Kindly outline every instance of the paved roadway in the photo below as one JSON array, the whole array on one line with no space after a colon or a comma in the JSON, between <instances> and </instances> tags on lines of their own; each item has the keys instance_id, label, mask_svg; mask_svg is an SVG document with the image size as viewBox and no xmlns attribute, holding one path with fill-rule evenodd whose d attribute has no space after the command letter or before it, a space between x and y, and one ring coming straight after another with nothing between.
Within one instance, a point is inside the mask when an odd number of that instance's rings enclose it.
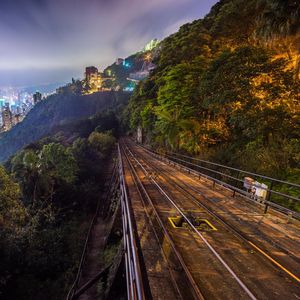
<instances>
[{"instance_id":1,"label":"paved roadway","mask_svg":"<svg viewBox=\"0 0 300 300\"><path fill-rule=\"evenodd\" d=\"M232 192L199 178L158 159L142 148L127 139L123 145L123 156L126 182L136 223L136 231L143 257L144 275L148 278L147 284L150 289L153 299L278 299L300 299L300 225L298 221L291 221L285 216L270 210L269 214L263 214L263 206L238 196L232 198ZM182 228L174 228L169 219L183 214L206 220L214 227L195 230L189 225Z\"/></svg>"}]
</instances>

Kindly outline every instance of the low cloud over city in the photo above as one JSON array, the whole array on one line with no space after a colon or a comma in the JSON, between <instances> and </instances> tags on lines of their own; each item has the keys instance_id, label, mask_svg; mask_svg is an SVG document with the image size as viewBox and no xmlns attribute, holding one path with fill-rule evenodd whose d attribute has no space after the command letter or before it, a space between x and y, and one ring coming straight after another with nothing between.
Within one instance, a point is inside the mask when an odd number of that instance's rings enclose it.
<instances>
[{"instance_id":1,"label":"low cloud over city","mask_svg":"<svg viewBox=\"0 0 300 300\"><path fill-rule=\"evenodd\" d=\"M78 0L74 1L68 0L59 1L39 0L22 1L1 0L0 5L0 33L2 45L0 49L0 85L24 85L64 81L68 80L71 76L77 77L82 76L82 68L87 65L96 65L102 68L114 61L116 57L129 55L139 50L150 40L154 38L160 39L173 32L182 24L204 16L216 1L212 0L203 2L195 0L154 0L150 1L134 0L116 0L112 1L102 0Z\"/></svg>"}]
</instances>

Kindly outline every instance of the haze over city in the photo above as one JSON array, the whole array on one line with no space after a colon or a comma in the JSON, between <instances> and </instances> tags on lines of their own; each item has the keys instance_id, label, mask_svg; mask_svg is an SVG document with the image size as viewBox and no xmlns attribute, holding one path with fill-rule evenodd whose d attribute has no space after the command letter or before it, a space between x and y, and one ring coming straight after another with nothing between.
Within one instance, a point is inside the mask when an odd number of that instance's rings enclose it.
<instances>
[{"instance_id":1,"label":"haze over city","mask_svg":"<svg viewBox=\"0 0 300 300\"><path fill-rule=\"evenodd\" d=\"M134 0L116 0L112 1L102 0L78 0L74 1L68 0L57 1L47 0L31 0L27 1L17 0L0 0L0 34L1 38L0 59L0 86L22 86L58 82L67 82L72 77L82 77L84 66L93 65L103 68L114 61L116 57L124 57L139 50L150 40L154 38L160 39L174 32L183 24L202 17L207 14L211 6L217 2L216 0L203 1L191 0L154 0L150 1Z\"/></svg>"}]
</instances>

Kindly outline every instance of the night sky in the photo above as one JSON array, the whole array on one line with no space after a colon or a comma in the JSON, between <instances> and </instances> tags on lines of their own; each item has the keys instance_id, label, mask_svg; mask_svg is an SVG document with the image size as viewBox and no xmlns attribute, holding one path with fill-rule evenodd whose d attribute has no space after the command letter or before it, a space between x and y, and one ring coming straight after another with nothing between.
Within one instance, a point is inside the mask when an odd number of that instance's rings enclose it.
<instances>
[{"instance_id":1,"label":"night sky","mask_svg":"<svg viewBox=\"0 0 300 300\"><path fill-rule=\"evenodd\" d=\"M218 0L0 0L0 86L7 85L27 85L70 81L72 77L83 77L84 67L88 65L94 65L102 69L113 62L116 57L125 57L139 50L149 41L154 38L161 39L174 32L183 24L203 17Z\"/></svg>"}]
</instances>

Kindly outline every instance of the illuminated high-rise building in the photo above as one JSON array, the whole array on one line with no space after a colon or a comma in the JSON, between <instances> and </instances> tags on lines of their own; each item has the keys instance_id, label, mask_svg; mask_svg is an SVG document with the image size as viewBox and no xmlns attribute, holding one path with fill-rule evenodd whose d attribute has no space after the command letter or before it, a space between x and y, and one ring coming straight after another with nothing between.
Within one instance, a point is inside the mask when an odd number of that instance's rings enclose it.
<instances>
[{"instance_id":1,"label":"illuminated high-rise building","mask_svg":"<svg viewBox=\"0 0 300 300\"><path fill-rule=\"evenodd\" d=\"M5 105L5 99L2 99L1 97L0 102L0 112Z\"/></svg>"},{"instance_id":2,"label":"illuminated high-rise building","mask_svg":"<svg viewBox=\"0 0 300 300\"><path fill-rule=\"evenodd\" d=\"M22 114L14 114L12 117L12 126L14 126L23 120L24 116L23 118Z\"/></svg>"},{"instance_id":3,"label":"illuminated high-rise building","mask_svg":"<svg viewBox=\"0 0 300 300\"><path fill-rule=\"evenodd\" d=\"M5 103L5 106L2 111L2 126L4 131L10 130L13 125L13 118L12 113L9 106L9 103Z\"/></svg>"},{"instance_id":4,"label":"illuminated high-rise building","mask_svg":"<svg viewBox=\"0 0 300 300\"><path fill-rule=\"evenodd\" d=\"M90 88L90 93L98 91L101 89L102 81L102 77L100 73L96 67L92 66L88 67L86 67L85 76L85 80L86 82Z\"/></svg>"},{"instance_id":5,"label":"illuminated high-rise building","mask_svg":"<svg viewBox=\"0 0 300 300\"><path fill-rule=\"evenodd\" d=\"M34 104L36 104L42 100L42 94L41 93L37 91L34 95L33 93L33 98Z\"/></svg>"}]
</instances>

